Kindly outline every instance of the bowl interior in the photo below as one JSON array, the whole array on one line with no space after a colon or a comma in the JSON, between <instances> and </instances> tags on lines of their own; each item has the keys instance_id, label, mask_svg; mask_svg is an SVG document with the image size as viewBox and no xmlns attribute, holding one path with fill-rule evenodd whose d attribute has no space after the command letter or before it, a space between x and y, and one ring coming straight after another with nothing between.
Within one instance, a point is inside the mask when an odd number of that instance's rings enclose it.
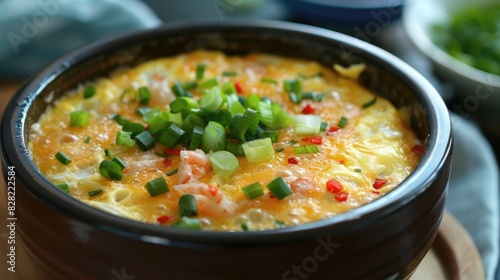
<instances>
[{"instance_id":1,"label":"bowl interior","mask_svg":"<svg viewBox=\"0 0 500 280\"><path fill-rule=\"evenodd\" d=\"M366 219L376 219L377 214L388 211L388 205L404 205L429 185L447 155L450 138L450 124L446 108L439 95L428 82L414 70L393 56L373 46L353 38L326 30L299 25L273 22L248 22L226 23L177 24L97 42L78 49L56 60L24 85L11 102L4 119L12 119L15 124L11 127L4 121L2 128L4 143L4 157L19 168L18 173L30 174L24 183L33 193L41 196L83 220L92 220L114 230L127 232L131 228L135 228L135 233L194 241L220 240L221 233L206 233L188 232L146 224L117 217L90 207L74 199L70 199L45 179L31 161L26 146L31 125L36 122L47 106L66 92L87 81L102 77L119 68L133 66L158 57L171 56L198 49L219 50L231 55L259 52L313 60L330 67L335 63L347 66L353 63L365 63L367 67L359 80L361 84L390 101L397 107L406 106L411 114L411 125L421 140L427 142L427 150L415 171L397 188L375 201L346 213L327 219L286 229L255 233L229 233L223 242L254 242L247 237L258 235L268 237L267 242L293 240L311 236L311 231L329 227L330 232L336 225L341 232L345 223L356 223L362 216Z\"/></svg>"}]
</instances>

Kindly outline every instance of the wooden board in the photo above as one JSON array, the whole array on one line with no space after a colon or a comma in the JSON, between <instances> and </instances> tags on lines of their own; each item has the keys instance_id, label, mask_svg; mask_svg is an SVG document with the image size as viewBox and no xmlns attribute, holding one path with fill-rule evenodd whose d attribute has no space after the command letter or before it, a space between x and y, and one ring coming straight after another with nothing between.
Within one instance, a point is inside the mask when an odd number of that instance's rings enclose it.
<instances>
[{"instance_id":1,"label":"wooden board","mask_svg":"<svg viewBox=\"0 0 500 280\"><path fill-rule=\"evenodd\" d=\"M443 279L476 280L484 279L484 270L480 256L472 240L466 231L451 214L445 211L437 236L431 249L410 279L413 280L439 280ZM39 279L30 262L28 259L21 240L17 236L16 245L16 273L8 272L6 266L0 266L0 279L6 280L27 279ZM7 227L2 223L6 223L6 200L3 179L0 174L1 185L0 192L0 235L0 263L5 264L7 251ZM0 81L0 113L2 113L10 98L19 85L18 81Z\"/></svg>"}]
</instances>

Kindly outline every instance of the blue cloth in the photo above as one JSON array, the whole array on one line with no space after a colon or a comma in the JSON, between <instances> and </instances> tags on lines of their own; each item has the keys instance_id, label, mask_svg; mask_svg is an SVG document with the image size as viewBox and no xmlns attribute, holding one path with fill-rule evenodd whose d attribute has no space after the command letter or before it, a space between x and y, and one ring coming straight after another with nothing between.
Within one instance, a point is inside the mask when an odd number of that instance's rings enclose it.
<instances>
[{"instance_id":1,"label":"blue cloth","mask_svg":"<svg viewBox=\"0 0 500 280\"><path fill-rule=\"evenodd\" d=\"M492 149L477 127L470 122L456 115L451 115L454 128L455 143L452 170L446 207L461 223L467 230L473 239L482 258L487 280L494 279L499 257L499 245L498 241L500 237L499 191L500 184L498 174L498 167Z\"/></svg>"},{"instance_id":2,"label":"blue cloth","mask_svg":"<svg viewBox=\"0 0 500 280\"><path fill-rule=\"evenodd\" d=\"M0 76L10 76L27 77L58 56L80 45L97 39L135 29L150 28L162 23L146 4L140 1L133 0L4 0L0 2Z\"/></svg>"}]
</instances>

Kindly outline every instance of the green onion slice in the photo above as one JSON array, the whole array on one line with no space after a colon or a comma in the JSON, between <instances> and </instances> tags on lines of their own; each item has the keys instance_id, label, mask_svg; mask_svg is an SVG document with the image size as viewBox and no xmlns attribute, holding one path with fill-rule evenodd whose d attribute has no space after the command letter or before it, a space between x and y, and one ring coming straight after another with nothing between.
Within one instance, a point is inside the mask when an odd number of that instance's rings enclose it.
<instances>
[{"instance_id":1,"label":"green onion slice","mask_svg":"<svg viewBox=\"0 0 500 280\"><path fill-rule=\"evenodd\" d=\"M99 167L99 171L101 175L109 179L114 180L121 180L122 176L122 170L119 164L111 160L104 160L100 163Z\"/></svg>"},{"instance_id":2,"label":"green onion slice","mask_svg":"<svg viewBox=\"0 0 500 280\"><path fill-rule=\"evenodd\" d=\"M232 77L237 75L237 72L235 71L223 71L222 74L223 76L228 77Z\"/></svg>"},{"instance_id":3,"label":"green onion slice","mask_svg":"<svg viewBox=\"0 0 500 280\"><path fill-rule=\"evenodd\" d=\"M373 99L367 102L362 104L362 108L367 108L375 104L377 100L377 99L375 96Z\"/></svg>"},{"instance_id":4,"label":"green onion slice","mask_svg":"<svg viewBox=\"0 0 500 280\"><path fill-rule=\"evenodd\" d=\"M158 140L158 142L169 148L173 148L179 141L182 136L184 135L185 131L176 124L174 123L173 123L163 132Z\"/></svg>"},{"instance_id":5,"label":"green onion slice","mask_svg":"<svg viewBox=\"0 0 500 280\"><path fill-rule=\"evenodd\" d=\"M65 182L57 185L56 185L60 190L64 191L64 192L69 194L69 185Z\"/></svg>"},{"instance_id":6,"label":"green onion slice","mask_svg":"<svg viewBox=\"0 0 500 280\"><path fill-rule=\"evenodd\" d=\"M131 138L132 132L123 131L119 131L117 134L116 139L116 144L120 145L124 145L129 147L133 147L135 145L135 141Z\"/></svg>"},{"instance_id":7,"label":"green onion slice","mask_svg":"<svg viewBox=\"0 0 500 280\"><path fill-rule=\"evenodd\" d=\"M179 199L179 203L178 203L181 216L183 216L190 217L198 215L195 196L190 194L184 194L186 195L182 195Z\"/></svg>"},{"instance_id":8,"label":"green onion slice","mask_svg":"<svg viewBox=\"0 0 500 280\"><path fill-rule=\"evenodd\" d=\"M216 78L211 78L213 79L209 79L200 84L200 88L204 88L207 89L212 88L216 86L218 86L218 82Z\"/></svg>"},{"instance_id":9,"label":"green onion slice","mask_svg":"<svg viewBox=\"0 0 500 280\"><path fill-rule=\"evenodd\" d=\"M172 169L174 170L171 170L165 174L168 176L171 176L175 175L178 171L178 169Z\"/></svg>"},{"instance_id":10,"label":"green onion slice","mask_svg":"<svg viewBox=\"0 0 500 280\"><path fill-rule=\"evenodd\" d=\"M289 185L284 181L282 177L278 177L267 185L268 188L271 192L278 200L282 200L283 199L287 196L293 193Z\"/></svg>"},{"instance_id":11,"label":"green onion slice","mask_svg":"<svg viewBox=\"0 0 500 280\"><path fill-rule=\"evenodd\" d=\"M235 155L228 151L220 150L222 151L217 151L209 155L209 160L212 166L214 173L221 175L225 177L228 177L235 173L239 168L239 162Z\"/></svg>"},{"instance_id":12,"label":"green onion slice","mask_svg":"<svg viewBox=\"0 0 500 280\"><path fill-rule=\"evenodd\" d=\"M74 111L70 113L70 121L69 123L70 127L83 127L87 126L88 123L90 118L90 112L79 110L81 111Z\"/></svg>"},{"instance_id":13,"label":"green onion slice","mask_svg":"<svg viewBox=\"0 0 500 280\"><path fill-rule=\"evenodd\" d=\"M232 142L228 142L226 146L226 150L236 156L241 157L245 156L242 146L242 143Z\"/></svg>"},{"instance_id":14,"label":"green onion slice","mask_svg":"<svg viewBox=\"0 0 500 280\"><path fill-rule=\"evenodd\" d=\"M191 140L189 143L189 149L191 150L195 150L199 148L202 144L203 135L205 130L205 129L196 125L195 125L192 132Z\"/></svg>"},{"instance_id":15,"label":"green onion slice","mask_svg":"<svg viewBox=\"0 0 500 280\"><path fill-rule=\"evenodd\" d=\"M260 79L261 84L262 83L272 84L276 84L279 83L275 80L270 78L266 78L264 77Z\"/></svg>"},{"instance_id":16,"label":"green onion slice","mask_svg":"<svg viewBox=\"0 0 500 280\"><path fill-rule=\"evenodd\" d=\"M84 140L84 141L86 144L90 143L91 139L91 136L87 136Z\"/></svg>"},{"instance_id":17,"label":"green onion slice","mask_svg":"<svg viewBox=\"0 0 500 280\"><path fill-rule=\"evenodd\" d=\"M261 196L264 195L264 192L262 187L260 183L258 182L256 182L252 184L244 187L242 187L242 190L246 196L250 199L253 199Z\"/></svg>"},{"instance_id":18,"label":"green onion slice","mask_svg":"<svg viewBox=\"0 0 500 280\"><path fill-rule=\"evenodd\" d=\"M163 177L160 177L150 181L144 186L150 195L153 197L169 192L169 188L166 181Z\"/></svg>"},{"instance_id":19,"label":"green onion slice","mask_svg":"<svg viewBox=\"0 0 500 280\"><path fill-rule=\"evenodd\" d=\"M87 99L93 97L96 93L96 89L94 85L88 85L85 89L83 95L84 98Z\"/></svg>"},{"instance_id":20,"label":"green onion slice","mask_svg":"<svg viewBox=\"0 0 500 280\"><path fill-rule=\"evenodd\" d=\"M135 141L137 145L142 151L146 151L154 147L155 145L155 141L154 139L148 130L146 130L139 134L135 137Z\"/></svg>"},{"instance_id":21,"label":"green onion slice","mask_svg":"<svg viewBox=\"0 0 500 280\"><path fill-rule=\"evenodd\" d=\"M196 80L202 80L203 78L206 67L206 65L204 64L198 64L196 70Z\"/></svg>"},{"instance_id":22,"label":"green onion slice","mask_svg":"<svg viewBox=\"0 0 500 280\"><path fill-rule=\"evenodd\" d=\"M200 101L200 105L201 109L202 109L209 112L214 112L218 110L221 106L223 102L222 94L220 88L216 86L212 87L210 88L212 89L207 90L203 96Z\"/></svg>"},{"instance_id":23,"label":"green onion slice","mask_svg":"<svg viewBox=\"0 0 500 280\"><path fill-rule=\"evenodd\" d=\"M152 97L152 95L148 88L144 86L138 89L139 95L139 104L143 105L147 105Z\"/></svg>"},{"instance_id":24,"label":"green onion slice","mask_svg":"<svg viewBox=\"0 0 500 280\"><path fill-rule=\"evenodd\" d=\"M338 126L342 128L343 128L347 125L348 121L348 119L346 117L342 116L339 121Z\"/></svg>"},{"instance_id":25,"label":"green onion slice","mask_svg":"<svg viewBox=\"0 0 500 280\"><path fill-rule=\"evenodd\" d=\"M308 145L296 147L294 148L296 153L299 154L305 154L316 153L320 152L318 145L314 144L310 145Z\"/></svg>"},{"instance_id":26,"label":"green onion slice","mask_svg":"<svg viewBox=\"0 0 500 280\"><path fill-rule=\"evenodd\" d=\"M194 218L182 217L173 225L173 227L178 228L192 230L202 230L202 224L199 219Z\"/></svg>"},{"instance_id":27,"label":"green onion slice","mask_svg":"<svg viewBox=\"0 0 500 280\"><path fill-rule=\"evenodd\" d=\"M63 164L66 165L72 162L70 158L65 154L62 152L60 151L56 153L55 156L56 159Z\"/></svg>"},{"instance_id":28,"label":"green onion slice","mask_svg":"<svg viewBox=\"0 0 500 280\"><path fill-rule=\"evenodd\" d=\"M103 192L102 189L99 189L95 190L88 192L89 196L91 197L101 194Z\"/></svg>"},{"instance_id":29,"label":"green onion slice","mask_svg":"<svg viewBox=\"0 0 500 280\"><path fill-rule=\"evenodd\" d=\"M226 146L227 141L226 134L224 127L220 124L216 122L210 121L206 127L202 137L202 145L205 152L214 151L214 152L224 150Z\"/></svg>"},{"instance_id":30,"label":"green onion slice","mask_svg":"<svg viewBox=\"0 0 500 280\"><path fill-rule=\"evenodd\" d=\"M319 134L321 126L321 122L322 122L320 117L315 115L296 115L294 118L294 133L298 135L312 135Z\"/></svg>"},{"instance_id":31,"label":"green onion slice","mask_svg":"<svg viewBox=\"0 0 500 280\"><path fill-rule=\"evenodd\" d=\"M116 163L120 166L121 170L123 170L126 166L122 160L118 157L114 157L113 156L112 161Z\"/></svg>"},{"instance_id":32,"label":"green onion slice","mask_svg":"<svg viewBox=\"0 0 500 280\"><path fill-rule=\"evenodd\" d=\"M265 138L261 139L257 139L241 144L244 151L246 159L250 162L261 162L269 160L274 157L274 150L272 142L270 138Z\"/></svg>"},{"instance_id":33,"label":"green onion slice","mask_svg":"<svg viewBox=\"0 0 500 280\"><path fill-rule=\"evenodd\" d=\"M134 89L128 88L130 89L125 89L122 93L120 97L120 99L123 103L128 104L134 103L137 102L137 93Z\"/></svg>"},{"instance_id":34,"label":"green onion slice","mask_svg":"<svg viewBox=\"0 0 500 280\"><path fill-rule=\"evenodd\" d=\"M139 134L146 130L145 129L145 128L142 124L133 122L127 122L122 126L122 130L126 132L130 132L131 133L131 137L134 138Z\"/></svg>"}]
</instances>

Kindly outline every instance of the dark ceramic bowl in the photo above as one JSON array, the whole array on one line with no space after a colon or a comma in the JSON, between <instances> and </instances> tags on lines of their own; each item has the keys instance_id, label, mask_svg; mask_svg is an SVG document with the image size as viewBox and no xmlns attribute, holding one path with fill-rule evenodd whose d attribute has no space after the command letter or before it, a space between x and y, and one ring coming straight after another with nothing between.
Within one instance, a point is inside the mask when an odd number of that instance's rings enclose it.
<instances>
[{"instance_id":1,"label":"dark ceramic bowl","mask_svg":"<svg viewBox=\"0 0 500 280\"><path fill-rule=\"evenodd\" d=\"M447 110L438 93L421 75L397 58L378 48L350 37L326 30L301 25L276 22L221 22L217 23L176 24L101 41L80 48L56 60L24 84L13 98L5 112L1 129L4 173L9 165L15 167L17 233L26 245L29 254L39 273L46 279L134 279L193 279L404 279L409 277L429 249L437 232L443 211L450 168L452 143L450 121ZM200 48L223 51L228 54L243 54L251 52L262 52L313 60L329 66L335 63L345 65L362 62L366 63L367 69L360 78L360 83L399 106L411 106L412 126L427 146L421 161L415 170L400 186L374 202L335 217L294 227L258 232L196 232L142 223L118 217L88 206L62 193L43 176L31 160L26 146L30 133L30 127L47 107L47 96L54 94L55 99L80 83L103 76L120 67L131 66L158 57L175 55Z\"/></svg>"}]
</instances>

